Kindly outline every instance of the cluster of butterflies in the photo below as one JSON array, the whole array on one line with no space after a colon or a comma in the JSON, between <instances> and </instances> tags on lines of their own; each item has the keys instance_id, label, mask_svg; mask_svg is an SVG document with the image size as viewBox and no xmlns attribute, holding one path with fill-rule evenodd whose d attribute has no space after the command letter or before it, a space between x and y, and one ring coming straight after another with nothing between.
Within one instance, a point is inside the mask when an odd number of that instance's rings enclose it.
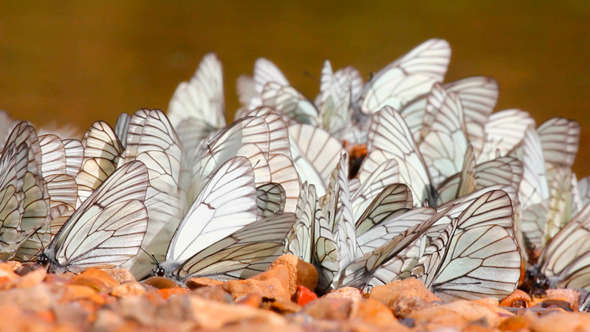
<instances>
[{"instance_id":1,"label":"cluster of butterflies","mask_svg":"<svg viewBox=\"0 0 590 332\"><path fill-rule=\"evenodd\" d=\"M253 77L239 77L238 88L242 105L233 123L226 125L221 62L212 54L206 55L191 80L180 84L171 100L167 115L158 110L140 110L131 116L123 112L114 129L102 121L95 122L80 141L51 134L38 135L30 123L3 120L6 134L0 162L0 258L41 262L54 272L78 272L91 267L126 267L139 279L152 275L165 276L181 283L196 275L221 279L245 278L265 270L276 257L287 252L315 265L319 273L318 293L349 285L369 291L374 286L409 277L417 278L444 300L506 297L518 286L524 267L530 269L527 275L551 287L590 288L590 177L578 181L571 169L578 146L580 128L576 122L556 117L538 126L527 112L513 109L492 113L498 97L498 84L488 77L474 77L443 84L451 52L447 41L432 38L374 74L366 84L357 69L349 66L334 72L328 60L323 65L319 95L312 101L296 90L273 63L265 59L256 60Z\"/></svg>"}]
</instances>

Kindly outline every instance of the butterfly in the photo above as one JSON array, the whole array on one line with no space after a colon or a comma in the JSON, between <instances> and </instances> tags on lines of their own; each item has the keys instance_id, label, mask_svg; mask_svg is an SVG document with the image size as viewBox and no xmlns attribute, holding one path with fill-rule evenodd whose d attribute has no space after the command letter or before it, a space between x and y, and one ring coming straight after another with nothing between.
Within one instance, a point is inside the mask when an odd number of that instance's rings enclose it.
<instances>
[{"instance_id":1,"label":"butterfly","mask_svg":"<svg viewBox=\"0 0 590 332\"><path fill-rule=\"evenodd\" d=\"M200 270L212 271L213 267L206 266L202 261L219 263L225 259L229 260L221 265L238 274L251 263L258 264L276 251L281 253L283 238L294 222L294 218L285 217L281 214L273 214L267 224L263 223L269 218L258 221L258 204L253 169L248 159L244 157L234 157L225 162L211 177L181 222L173 235L167 250L166 259L154 272L181 281L193 276L217 274L210 272L206 273ZM230 263L241 267L229 267ZM281 226L286 230L280 234ZM278 228L274 232L272 224ZM268 237L260 235L268 233ZM282 222L288 223L285 227Z\"/></svg>"},{"instance_id":2,"label":"butterfly","mask_svg":"<svg viewBox=\"0 0 590 332\"><path fill-rule=\"evenodd\" d=\"M472 195L472 199L451 204L441 208L436 212L429 208L420 208L429 210L392 220L388 227L394 235L389 241L358 258L343 270L341 279L343 284L368 289L376 285L384 284L396 279L412 275L422 280L435 294L446 300L461 298L479 298L483 296L502 298L512 292L516 287L520 274L520 253L514 238L512 204L508 194L500 190L493 190Z\"/></svg>"},{"instance_id":3,"label":"butterfly","mask_svg":"<svg viewBox=\"0 0 590 332\"><path fill-rule=\"evenodd\" d=\"M2 222L0 232L0 256L6 259L15 257L28 260L30 252L34 252L37 247L37 240L32 238L33 234L41 228L47 227L46 218L49 208L49 196L45 182L42 175L41 149L36 131L28 122L19 122L12 130L7 139L1 155L0 164L0 210Z\"/></svg>"},{"instance_id":4,"label":"butterfly","mask_svg":"<svg viewBox=\"0 0 590 332\"><path fill-rule=\"evenodd\" d=\"M77 273L89 268L109 268L118 266L137 254L147 228L148 215L144 203L148 182L148 170L140 161L132 161L115 170L76 210L64 224L48 246L38 258L39 263L47 265L50 272L61 273L68 271Z\"/></svg>"},{"instance_id":5,"label":"butterfly","mask_svg":"<svg viewBox=\"0 0 590 332\"><path fill-rule=\"evenodd\" d=\"M177 132L181 142L188 153L194 153L198 144L210 134L226 126L223 86L223 73L222 64L215 54L211 53L204 56L197 70L189 82L180 83L173 95L168 108L168 118Z\"/></svg>"},{"instance_id":6,"label":"butterfly","mask_svg":"<svg viewBox=\"0 0 590 332\"><path fill-rule=\"evenodd\" d=\"M372 114L379 111L385 106L389 106L399 110L403 105L419 96L429 92L433 84L442 81L447 70L451 52L448 42L441 39L430 39L415 48L400 58L391 63L374 75L364 86L358 101L361 111L366 114Z\"/></svg>"}]
</instances>

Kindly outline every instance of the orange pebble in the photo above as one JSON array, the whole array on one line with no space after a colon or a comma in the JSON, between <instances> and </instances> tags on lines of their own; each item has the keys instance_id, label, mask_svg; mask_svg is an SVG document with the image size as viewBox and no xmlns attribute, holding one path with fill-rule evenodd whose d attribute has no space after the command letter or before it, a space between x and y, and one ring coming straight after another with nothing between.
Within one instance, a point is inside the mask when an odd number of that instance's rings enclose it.
<instances>
[{"instance_id":1,"label":"orange pebble","mask_svg":"<svg viewBox=\"0 0 590 332\"><path fill-rule=\"evenodd\" d=\"M318 296L313 292L304 286L300 285L297 286L296 300L297 304L301 306L305 306L308 303L318 298Z\"/></svg>"},{"instance_id":2,"label":"orange pebble","mask_svg":"<svg viewBox=\"0 0 590 332\"><path fill-rule=\"evenodd\" d=\"M189 292L189 290L184 288L168 288L164 289L160 289L155 292L160 295L163 299L167 299L173 295L180 294L185 294Z\"/></svg>"},{"instance_id":3,"label":"orange pebble","mask_svg":"<svg viewBox=\"0 0 590 332\"><path fill-rule=\"evenodd\" d=\"M531 297L526 293L521 290L517 289L505 298L500 301L500 306L511 307L524 307L526 308L531 307Z\"/></svg>"}]
</instances>

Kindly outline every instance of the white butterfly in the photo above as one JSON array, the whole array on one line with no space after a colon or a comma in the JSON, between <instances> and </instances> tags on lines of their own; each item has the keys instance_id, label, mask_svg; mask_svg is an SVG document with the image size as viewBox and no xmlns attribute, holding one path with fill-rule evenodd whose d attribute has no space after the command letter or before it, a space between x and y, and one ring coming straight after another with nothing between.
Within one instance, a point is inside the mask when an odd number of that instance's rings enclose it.
<instances>
[{"instance_id":1,"label":"white butterfly","mask_svg":"<svg viewBox=\"0 0 590 332\"><path fill-rule=\"evenodd\" d=\"M289 136L293 162L302 182L307 182L314 185L319 196L324 195L327 187L329 178L331 173L336 166L340 155L343 151L341 143L327 132L319 128L309 125L301 124L289 125Z\"/></svg>"},{"instance_id":2,"label":"white butterfly","mask_svg":"<svg viewBox=\"0 0 590 332\"><path fill-rule=\"evenodd\" d=\"M170 121L176 130L183 144L189 153L194 153L198 143L205 138L211 133L225 127L223 80L223 72L221 63L214 53L205 55L194 75L189 82L182 82L177 88L170 102L168 110L168 114Z\"/></svg>"},{"instance_id":3,"label":"white butterfly","mask_svg":"<svg viewBox=\"0 0 590 332\"><path fill-rule=\"evenodd\" d=\"M60 273L67 271L77 273L89 268L108 268L118 266L137 254L147 228L148 213L143 203L148 185L148 172L146 168L141 162L133 161L122 166L115 171L93 192L87 198L65 223L39 258L39 263L48 264L49 272Z\"/></svg>"},{"instance_id":4,"label":"white butterfly","mask_svg":"<svg viewBox=\"0 0 590 332\"><path fill-rule=\"evenodd\" d=\"M41 150L35 129L26 122L20 122L15 126L7 139L1 155L0 166L0 213L2 214L0 255L6 259L14 257L20 259L27 260L35 254L39 248L37 239L32 239L32 235L40 229L47 227L46 217L49 210L49 195L42 175Z\"/></svg>"},{"instance_id":5,"label":"white butterfly","mask_svg":"<svg viewBox=\"0 0 590 332\"><path fill-rule=\"evenodd\" d=\"M391 63L374 75L365 85L361 94L359 103L361 111L366 114L372 114L380 110L385 106L389 106L399 110L405 104L415 98L428 92L434 83L442 81L447 70L451 52L448 42L441 39L431 39L418 46L400 58Z\"/></svg>"},{"instance_id":6,"label":"white butterfly","mask_svg":"<svg viewBox=\"0 0 590 332\"><path fill-rule=\"evenodd\" d=\"M484 139L484 128L496 104L498 96L498 84L492 79L487 77L475 76L449 83L443 86L445 91L456 93L460 99L464 115L464 120L469 140L475 151L476 155L480 155ZM426 116L427 100L429 93L415 98L399 110L413 135L416 141L420 143L422 139L422 135L424 126L431 127L432 116Z\"/></svg>"},{"instance_id":7,"label":"white butterfly","mask_svg":"<svg viewBox=\"0 0 590 332\"><path fill-rule=\"evenodd\" d=\"M590 205L586 205L567 225L556 234L542 252L539 263L540 271L549 279L551 287L566 288L583 288L590 291L590 241L587 240L590 238L589 228L590 220Z\"/></svg>"},{"instance_id":8,"label":"white butterfly","mask_svg":"<svg viewBox=\"0 0 590 332\"><path fill-rule=\"evenodd\" d=\"M78 184L78 198L77 207L109 176L114 172L117 167L120 155L122 154L124 149L118 138L112 128L105 122L97 120L85 134L82 143L84 154L81 167L79 172L76 176L76 181Z\"/></svg>"},{"instance_id":9,"label":"white butterfly","mask_svg":"<svg viewBox=\"0 0 590 332\"><path fill-rule=\"evenodd\" d=\"M149 183L144 204L148 212L149 218L147 230L142 243L142 251L137 255L124 264L138 279L147 276L153 268L153 258L160 261L164 259L167 246L182 217L182 210L179 186L182 154L182 146L171 124L163 113L158 110L138 110L129 120L126 134L126 148L119 161L119 165L134 160L142 161L148 169Z\"/></svg>"},{"instance_id":10,"label":"white butterfly","mask_svg":"<svg viewBox=\"0 0 590 332\"><path fill-rule=\"evenodd\" d=\"M381 164L389 160L393 159L397 162L399 171L399 181L409 186L413 195L413 201L415 206L421 206L425 201L434 202L434 193L430 176L423 157L414 140L413 137L401 115L391 107L385 106L382 110L376 113L372 117L371 124L368 135L367 154L359 170L359 174L370 174L379 168Z\"/></svg>"},{"instance_id":11,"label":"white butterfly","mask_svg":"<svg viewBox=\"0 0 590 332\"><path fill-rule=\"evenodd\" d=\"M164 275L175 278L182 281L191 276L201 275L200 270L208 268L198 262L209 259L209 253L215 257L226 257L211 253L221 249L227 249L227 246L215 247L218 241L230 241L231 235L241 231L245 231L246 227L256 222L258 217L257 197L253 169L247 158L243 157L234 157L227 161L214 173L197 198L177 228L170 242L166 255L166 260L160 266ZM232 242L233 250L231 255L254 255L250 258L255 262L268 258L260 252L258 257L256 253L259 248L249 235L244 241L249 241L249 248L257 248L253 251L239 251L238 247L245 243L238 241ZM281 236L281 242L294 221L292 217L290 225ZM276 241L272 240L273 254L276 248ZM233 271L238 274L239 269Z\"/></svg>"}]
</instances>

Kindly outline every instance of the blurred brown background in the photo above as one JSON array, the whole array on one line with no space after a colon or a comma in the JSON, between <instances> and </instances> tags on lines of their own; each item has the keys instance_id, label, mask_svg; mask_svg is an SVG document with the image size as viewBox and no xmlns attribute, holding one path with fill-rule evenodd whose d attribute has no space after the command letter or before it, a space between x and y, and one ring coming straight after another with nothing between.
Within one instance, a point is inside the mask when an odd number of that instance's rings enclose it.
<instances>
[{"instance_id":1,"label":"blurred brown background","mask_svg":"<svg viewBox=\"0 0 590 332\"><path fill-rule=\"evenodd\" d=\"M353 64L367 77L424 40L434 37L445 38L451 43L453 54L447 81L475 75L486 75L496 78L502 87L497 109L521 108L532 113L539 124L552 116L559 115L575 119L582 124L582 142L576 165L579 176L590 175L588 145L590 139L590 1L543 2L539 1L420 1L412 2L386 1L362 4L358 1L300 1L296 2L252 1L178 1L169 3L133 0L92 2L70 1L48 2L26 1L0 1L0 108L9 111L14 118L30 120L41 125L53 122L75 124L83 131L96 120L103 119L113 124L120 112L132 112L141 107L166 109L170 97L179 82L190 78L204 53L215 51L224 63L227 112L233 114L238 105L234 82L240 74L252 74L254 60L261 56L269 58L281 68L293 85L314 98L319 86L319 74L323 60L329 58L335 68Z\"/></svg>"}]
</instances>

